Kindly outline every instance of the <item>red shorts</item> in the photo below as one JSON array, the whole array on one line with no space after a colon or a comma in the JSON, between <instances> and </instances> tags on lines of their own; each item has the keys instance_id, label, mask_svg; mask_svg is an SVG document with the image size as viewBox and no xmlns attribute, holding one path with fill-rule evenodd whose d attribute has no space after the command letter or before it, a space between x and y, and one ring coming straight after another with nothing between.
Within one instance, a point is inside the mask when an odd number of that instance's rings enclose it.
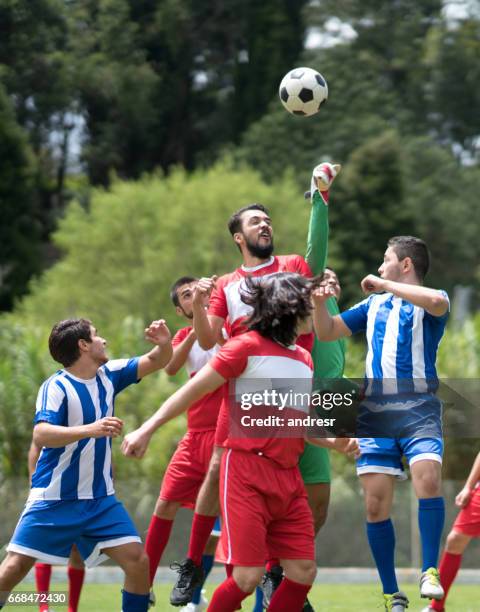
<instances>
[{"instance_id":1,"label":"red shorts","mask_svg":"<svg viewBox=\"0 0 480 612\"><path fill-rule=\"evenodd\" d=\"M268 558L315 560L313 519L302 479L298 467L283 469L270 460L254 453L228 449L223 455L220 477L220 500L222 516L222 532L217 554L217 561L239 566L263 566Z\"/></svg>"},{"instance_id":2,"label":"red shorts","mask_svg":"<svg viewBox=\"0 0 480 612\"><path fill-rule=\"evenodd\" d=\"M477 487L473 492L469 502L467 506L461 510L456 519L453 526L453 530L472 537L480 537L480 487Z\"/></svg>"},{"instance_id":3,"label":"red shorts","mask_svg":"<svg viewBox=\"0 0 480 612\"><path fill-rule=\"evenodd\" d=\"M187 507L194 507L198 493L207 473L214 445L215 430L198 432L188 431L179 443L175 452L170 461L164 476L159 496L163 500L180 502Z\"/></svg>"}]
</instances>

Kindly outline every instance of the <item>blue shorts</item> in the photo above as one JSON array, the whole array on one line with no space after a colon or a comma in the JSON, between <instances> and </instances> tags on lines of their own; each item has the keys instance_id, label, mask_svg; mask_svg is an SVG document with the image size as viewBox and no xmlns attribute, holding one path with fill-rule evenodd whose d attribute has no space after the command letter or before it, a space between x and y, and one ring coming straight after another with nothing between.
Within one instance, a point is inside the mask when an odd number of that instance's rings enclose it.
<instances>
[{"instance_id":1,"label":"blue shorts","mask_svg":"<svg viewBox=\"0 0 480 612\"><path fill-rule=\"evenodd\" d=\"M443 440L439 438L359 438L361 455L356 462L358 475L370 473L382 473L392 475L402 480L407 479L402 462L402 455L407 458L409 465L421 460L431 460L442 463L443 451Z\"/></svg>"},{"instance_id":2,"label":"blue shorts","mask_svg":"<svg viewBox=\"0 0 480 612\"><path fill-rule=\"evenodd\" d=\"M220 537L221 533L221 526L220 517L217 517L213 528L211 532L212 537L213 536Z\"/></svg>"},{"instance_id":3,"label":"blue shorts","mask_svg":"<svg viewBox=\"0 0 480 612\"><path fill-rule=\"evenodd\" d=\"M50 564L67 564L72 545L76 545L87 566L92 567L101 563L108 558L101 550L133 542L142 542L137 531L124 507L112 494L101 498L88 500L69 500L49 501L39 500L27 503L18 523L7 550L29 556Z\"/></svg>"}]
</instances>

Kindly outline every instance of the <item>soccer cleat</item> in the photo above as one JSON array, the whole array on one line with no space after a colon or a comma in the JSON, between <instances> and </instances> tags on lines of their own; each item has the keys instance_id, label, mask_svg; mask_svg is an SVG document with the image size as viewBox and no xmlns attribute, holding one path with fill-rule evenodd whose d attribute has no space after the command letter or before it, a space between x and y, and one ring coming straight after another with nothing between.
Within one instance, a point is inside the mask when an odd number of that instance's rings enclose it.
<instances>
[{"instance_id":1,"label":"soccer cleat","mask_svg":"<svg viewBox=\"0 0 480 612\"><path fill-rule=\"evenodd\" d=\"M302 612L315 612L313 607L307 598L302 609Z\"/></svg>"},{"instance_id":2,"label":"soccer cleat","mask_svg":"<svg viewBox=\"0 0 480 612\"><path fill-rule=\"evenodd\" d=\"M439 573L436 568L431 567L421 574L420 583L420 597L425 598L439 600L443 599L444 595L444 591L441 585Z\"/></svg>"},{"instance_id":3,"label":"soccer cleat","mask_svg":"<svg viewBox=\"0 0 480 612\"><path fill-rule=\"evenodd\" d=\"M148 606L149 608L155 606L156 600L156 598L153 589L149 591L149 599Z\"/></svg>"},{"instance_id":4,"label":"soccer cleat","mask_svg":"<svg viewBox=\"0 0 480 612\"><path fill-rule=\"evenodd\" d=\"M424 608L421 612L435 612L434 608L430 607L432 606L428 606Z\"/></svg>"},{"instance_id":5,"label":"soccer cleat","mask_svg":"<svg viewBox=\"0 0 480 612\"><path fill-rule=\"evenodd\" d=\"M404 592L399 591L393 594L384 594L385 612L403 612L409 607L409 601Z\"/></svg>"},{"instance_id":6,"label":"soccer cleat","mask_svg":"<svg viewBox=\"0 0 480 612\"><path fill-rule=\"evenodd\" d=\"M199 603L195 604L192 602L188 603L187 606L181 608L180 612L203 612L207 610L208 605L208 601L205 596L206 591L202 588L201 595L201 599Z\"/></svg>"},{"instance_id":7,"label":"soccer cleat","mask_svg":"<svg viewBox=\"0 0 480 612\"><path fill-rule=\"evenodd\" d=\"M188 558L179 563L173 563L170 568L177 571L179 575L175 584L170 594L170 602L172 606L184 606L191 602L195 589L203 583L204 579L204 570L202 566L195 565L192 560Z\"/></svg>"},{"instance_id":8,"label":"soccer cleat","mask_svg":"<svg viewBox=\"0 0 480 612\"><path fill-rule=\"evenodd\" d=\"M270 570L266 572L262 580L261 588L263 592L263 606L266 610L270 604L273 594L280 584L283 578L283 568L280 566L273 566Z\"/></svg>"}]
</instances>

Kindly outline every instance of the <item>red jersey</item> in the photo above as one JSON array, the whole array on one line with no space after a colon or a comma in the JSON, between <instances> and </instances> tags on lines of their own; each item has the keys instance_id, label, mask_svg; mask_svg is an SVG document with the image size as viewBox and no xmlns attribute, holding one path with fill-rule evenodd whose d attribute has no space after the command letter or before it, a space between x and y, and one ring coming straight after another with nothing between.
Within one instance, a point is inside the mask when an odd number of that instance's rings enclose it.
<instances>
[{"instance_id":1,"label":"red jersey","mask_svg":"<svg viewBox=\"0 0 480 612\"><path fill-rule=\"evenodd\" d=\"M223 396L223 387L213 392L206 395L191 405L187 412L187 425L189 431L201 431L216 430L218 416ZM204 365L210 361L218 351L220 347L218 345L207 351L201 348L197 340L195 341L184 364L190 378L194 376ZM172 346L175 347L182 343L191 331L193 327L186 327L179 330L172 339Z\"/></svg>"},{"instance_id":2,"label":"red jersey","mask_svg":"<svg viewBox=\"0 0 480 612\"><path fill-rule=\"evenodd\" d=\"M208 314L220 317L228 321L228 327L229 336L233 337L247 330L242 322L252 313L252 307L242 301L240 295L244 278L248 276L263 276L281 272L294 272L309 278L312 277L312 273L305 259L299 255L286 255L284 256L272 256L269 261L251 268L241 266L231 273L222 276L217 280L216 287L211 295L209 305ZM314 334L310 333L299 337L296 343L311 352L313 346Z\"/></svg>"},{"instance_id":3,"label":"red jersey","mask_svg":"<svg viewBox=\"0 0 480 612\"><path fill-rule=\"evenodd\" d=\"M229 340L210 361L210 366L226 379L235 379L235 394L237 398L246 393L254 393L264 388L266 379L271 389L285 390L285 379L289 379L289 388L292 392L309 396L312 388L313 366L310 354L296 344L288 348L262 336L257 331L249 331ZM222 446L233 449L247 451L262 455L274 461L283 468L290 468L298 464L299 457L304 449L304 437L269 438L247 437L235 437L229 432ZM288 407L300 417L308 414L308 400L302 404Z\"/></svg>"}]
</instances>

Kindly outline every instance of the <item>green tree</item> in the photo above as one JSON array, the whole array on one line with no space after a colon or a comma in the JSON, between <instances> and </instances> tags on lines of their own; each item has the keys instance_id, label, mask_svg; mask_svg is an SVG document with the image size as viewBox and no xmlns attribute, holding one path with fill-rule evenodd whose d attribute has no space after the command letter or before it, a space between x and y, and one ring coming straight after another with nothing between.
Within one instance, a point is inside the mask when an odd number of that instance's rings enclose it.
<instances>
[{"instance_id":1,"label":"green tree","mask_svg":"<svg viewBox=\"0 0 480 612\"><path fill-rule=\"evenodd\" d=\"M36 195L33 187L35 172L35 165L32 153L27 141L26 134L16 122L10 101L0 84L0 210L2 221L0 228L0 310L11 309L14 300L25 292L30 276L39 270L40 246L40 231Z\"/></svg>"}]
</instances>

